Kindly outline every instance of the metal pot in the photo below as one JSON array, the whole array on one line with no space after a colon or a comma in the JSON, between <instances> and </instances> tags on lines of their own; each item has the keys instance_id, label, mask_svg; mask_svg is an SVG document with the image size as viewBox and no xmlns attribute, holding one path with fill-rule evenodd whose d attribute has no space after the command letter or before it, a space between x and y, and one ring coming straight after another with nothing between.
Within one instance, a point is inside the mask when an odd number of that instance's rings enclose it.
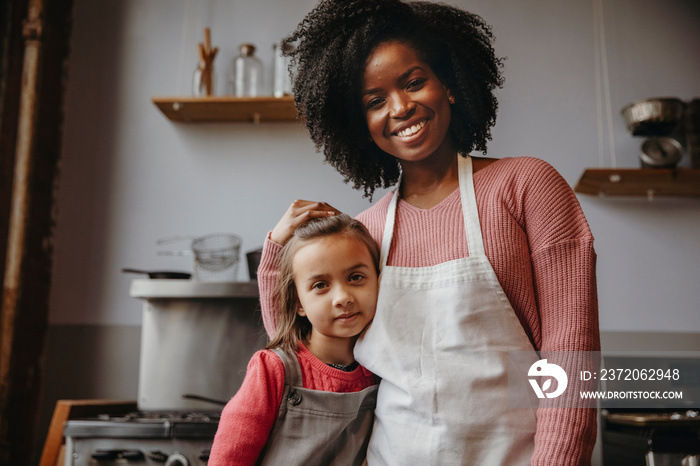
<instances>
[{"instance_id":1,"label":"metal pot","mask_svg":"<svg viewBox=\"0 0 700 466\"><path fill-rule=\"evenodd\" d=\"M681 144L675 139L668 137L652 137L647 139L642 143L639 157L642 163L642 167L655 168L675 168L683 156L683 150Z\"/></svg>"},{"instance_id":2,"label":"metal pot","mask_svg":"<svg viewBox=\"0 0 700 466\"><path fill-rule=\"evenodd\" d=\"M122 271L124 273L147 274L150 279L191 279L191 274L186 272L170 271L149 271L137 269L129 268L123 268Z\"/></svg>"},{"instance_id":3,"label":"metal pot","mask_svg":"<svg viewBox=\"0 0 700 466\"><path fill-rule=\"evenodd\" d=\"M252 251L249 251L246 255L248 267L249 276L251 280L257 280L257 271L261 260L262 252L262 248L260 248Z\"/></svg>"},{"instance_id":4,"label":"metal pot","mask_svg":"<svg viewBox=\"0 0 700 466\"><path fill-rule=\"evenodd\" d=\"M652 98L634 102L624 107L621 112L629 131L635 136L652 136L657 135L661 136L668 135L673 132L682 120L685 106L684 102L677 98Z\"/></svg>"}]
</instances>

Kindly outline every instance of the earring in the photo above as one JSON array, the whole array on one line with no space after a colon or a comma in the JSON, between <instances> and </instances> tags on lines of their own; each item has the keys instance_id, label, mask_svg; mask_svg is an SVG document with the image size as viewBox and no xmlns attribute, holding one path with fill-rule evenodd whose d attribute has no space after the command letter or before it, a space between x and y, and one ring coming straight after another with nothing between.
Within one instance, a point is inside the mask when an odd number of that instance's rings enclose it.
<instances>
[{"instance_id":1,"label":"earring","mask_svg":"<svg viewBox=\"0 0 700 466\"><path fill-rule=\"evenodd\" d=\"M449 96L448 100L450 104L454 104L455 102L455 98L453 96Z\"/></svg>"}]
</instances>

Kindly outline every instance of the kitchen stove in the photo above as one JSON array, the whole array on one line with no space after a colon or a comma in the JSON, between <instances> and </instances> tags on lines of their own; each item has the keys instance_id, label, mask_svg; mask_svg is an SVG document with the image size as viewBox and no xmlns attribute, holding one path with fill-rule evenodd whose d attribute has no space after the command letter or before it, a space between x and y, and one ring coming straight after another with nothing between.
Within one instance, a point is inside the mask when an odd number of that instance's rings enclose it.
<instances>
[{"instance_id":1,"label":"kitchen stove","mask_svg":"<svg viewBox=\"0 0 700 466\"><path fill-rule=\"evenodd\" d=\"M700 413L695 410L650 410L642 412L632 412L624 410L605 409L601 411L602 427L603 457L605 466L622 464L632 466L698 466L700 459Z\"/></svg>"},{"instance_id":2,"label":"kitchen stove","mask_svg":"<svg viewBox=\"0 0 700 466\"><path fill-rule=\"evenodd\" d=\"M138 396L133 412L125 415L113 411L93 418L72 418L64 423L65 466L155 465L176 466L201 466L207 463L223 407L239 388L251 356L267 343L267 336L261 329L257 308L259 304L256 282L201 282L193 280L149 279L132 281L131 296L144 300L139 370Z\"/></svg>"},{"instance_id":3,"label":"kitchen stove","mask_svg":"<svg viewBox=\"0 0 700 466\"><path fill-rule=\"evenodd\" d=\"M208 460L211 447L220 417L220 411L194 412L157 411L153 412L140 411L118 416L100 415L95 418L68 420L64 427L66 445L65 466L99 466L136 464L141 465L190 466L205 465Z\"/></svg>"},{"instance_id":4,"label":"kitchen stove","mask_svg":"<svg viewBox=\"0 0 700 466\"><path fill-rule=\"evenodd\" d=\"M608 377L600 386L604 391L649 390L653 393L681 393L682 397L662 398L651 398L647 401L634 399L619 399L601 400L600 407L602 452L604 465L647 466L700 466L700 354L696 352L666 352L660 351L649 354L635 353L620 355L604 355L603 361L609 372L615 367L615 374L626 374L628 369L632 375L641 368L655 368L654 374L677 373L678 377L659 377L630 381L626 376Z\"/></svg>"}]
</instances>

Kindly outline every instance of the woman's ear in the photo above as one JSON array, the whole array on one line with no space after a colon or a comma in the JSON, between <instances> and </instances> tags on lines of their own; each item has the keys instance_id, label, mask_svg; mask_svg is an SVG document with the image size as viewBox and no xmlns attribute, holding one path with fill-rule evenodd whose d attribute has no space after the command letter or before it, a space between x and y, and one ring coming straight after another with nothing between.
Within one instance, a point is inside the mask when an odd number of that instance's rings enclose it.
<instances>
[{"instance_id":1,"label":"woman's ear","mask_svg":"<svg viewBox=\"0 0 700 466\"><path fill-rule=\"evenodd\" d=\"M456 101L450 90L446 87L444 87L448 100L450 104L454 104Z\"/></svg>"},{"instance_id":2,"label":"woman's ear","mask_svg":"<svg viewBox=\"0 0 700 466\"><path fill-rule=\"evenodd\" d=\"M302 316L306 316L306 314L304 310L301 306L301 303L298 302L297 305L297 312L296 310L297 315Z\"/></svg>"}]
</instances>

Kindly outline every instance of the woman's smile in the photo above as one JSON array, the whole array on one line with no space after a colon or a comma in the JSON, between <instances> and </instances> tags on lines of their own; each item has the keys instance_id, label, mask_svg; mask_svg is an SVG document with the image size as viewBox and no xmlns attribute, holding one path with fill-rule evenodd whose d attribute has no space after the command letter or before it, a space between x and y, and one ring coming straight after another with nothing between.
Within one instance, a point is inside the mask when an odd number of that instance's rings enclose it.
<instances>
[{"instance_id":1,"label":"woman's smile","mask_svg":"<svg viewBox=\"0 0 700 466\"><path fill-rule=\"evenodd\" d=\"M405 129L396 132L396 135L402 137L406 138L414 135L421 131L426 124L428 120L424 120L416 124L411 126Z\"/></svg>"}]
</instances>

